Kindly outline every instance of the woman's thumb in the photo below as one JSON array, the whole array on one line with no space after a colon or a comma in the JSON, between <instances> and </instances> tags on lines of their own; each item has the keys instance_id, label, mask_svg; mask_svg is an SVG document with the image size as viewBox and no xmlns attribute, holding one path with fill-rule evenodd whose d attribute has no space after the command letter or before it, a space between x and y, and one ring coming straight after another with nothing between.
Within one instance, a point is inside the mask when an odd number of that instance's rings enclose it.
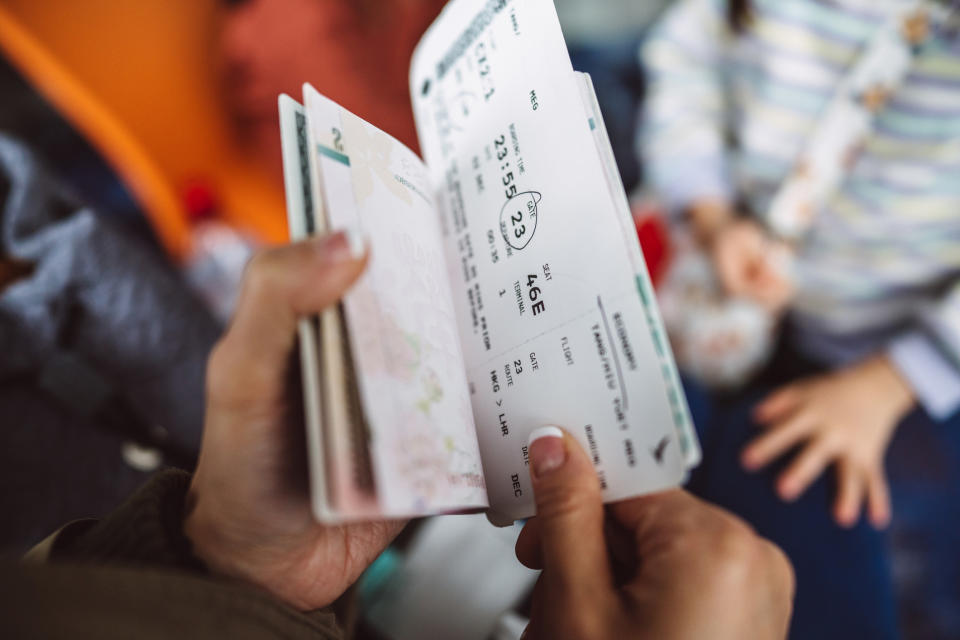
<instances>
[{"instance_id":1,"label":"woman's thumb","mask_svg":"<svg viewBox=\"0 0 960 640\"><path fill-rule=\"evenodd\" d=\"M531 434L528 449L532 482L537 510L537 531L539 535L544 577L553 593L553 597L567 598L596 597L598 590L609 589L611 579L604 535L604 513L600 484L593 465L585 452L575 439L557 427L549 426L538 429Z\"/></svg>"}]
</instances>

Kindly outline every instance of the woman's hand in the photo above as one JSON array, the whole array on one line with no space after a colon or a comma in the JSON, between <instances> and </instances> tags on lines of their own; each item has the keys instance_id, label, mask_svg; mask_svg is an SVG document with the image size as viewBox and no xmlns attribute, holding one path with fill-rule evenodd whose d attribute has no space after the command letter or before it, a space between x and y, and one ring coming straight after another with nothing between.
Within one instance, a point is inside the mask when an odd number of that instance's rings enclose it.
<instances>
[{"instance_id":1,"label":"woman's hand","mask_svg":"<svg viewBox=\"0 0 960 640\"><path fill-rule=\"evenodd\" d=\"M247 267L238 307L230 327L213 352L208 365L206 422L198 467L192 483L184 527L198 557L213 571L258 584L301 611L324 607L338 598L359 576L402 528L403 522L383 522L330 527L316 523L311 512L307 477L305 432L299 418L303 394L293 375L298 318L314 315L337 302L366 267L366 252L361 238L343 233L262 252Z\"/></svg>"},{"instance_id":2,"label":"woman's hand","mask_svg":"<svg viewBox=\"0 0 960 640\"><path fill-rule=\"evenodd\" d=\"M741 520L678 489L609 505L606 522L599 481L590 459L574 439L553 427L536 432L528 448L538 516L527 523L517 543L517 557L528 567L543 570L534 592L531 620L524 637L528 640L589 640L710 638L714 640L778 639L786 636L792 604L793 578L789 563L779 548L760 538Z\"/></svg>"},{"instance_id":3,"label":"woman's hand","mask_svg":"<svg viewBox=\"0 0 960 640\"><path fill-rule=\"evenodd\" d=\"M865 499L871 524L879 528L886 526L891 516L889 493L884 468L884 456L896 426L914 404L913 392L885 357L879 356L847 369L795 383L777 390L755 408L755 418L766 431L748 445L742 455L742 464L749 470L760 469L798 446L800 450L777 480L777 491L783 500L794 500L807 489L829 464L835 464L838 490L834 505L834 517L841 526L853 526L858 520Z\"/></svg>"}]
</instances>

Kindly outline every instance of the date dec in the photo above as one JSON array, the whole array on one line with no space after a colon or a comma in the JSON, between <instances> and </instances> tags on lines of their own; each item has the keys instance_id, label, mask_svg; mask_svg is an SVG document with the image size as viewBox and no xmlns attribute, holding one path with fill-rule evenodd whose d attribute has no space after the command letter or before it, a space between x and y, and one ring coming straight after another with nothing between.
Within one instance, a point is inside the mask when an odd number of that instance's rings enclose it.
<instances>
[{"instance_id":1,"label":"date dec","mask_svg":"<svg viewBox=\"0 0 960 640\"><path fill-rule=\"evenodd\" d=\"M523 494L522 486L520 482L520 474L511 474L511 482L515 498L520 498Z\"/></svg>"}]
</instances>

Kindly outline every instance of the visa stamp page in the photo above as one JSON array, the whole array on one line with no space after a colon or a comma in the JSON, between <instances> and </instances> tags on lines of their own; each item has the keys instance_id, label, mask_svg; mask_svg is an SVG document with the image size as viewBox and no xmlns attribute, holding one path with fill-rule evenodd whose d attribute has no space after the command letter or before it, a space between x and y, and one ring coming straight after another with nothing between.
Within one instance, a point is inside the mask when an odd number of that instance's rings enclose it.
<instances>
[{"instance_id":1,"label":"visa stamp page","mask_svg":"<svg viewBox=\"0 0 960 640\"><path fill-rule=\"evenodd\" d=\"M414 56L411 83L419 135L441 215L450 275L491 507L504 520L531 516L534 511L528 477L526 443L531 430L548 423L568 429L590 453L609 501L679 485L685 472L675 421L685 408L666 381L637 283L630 238L626 238L590 127L578 78L574 75L551 0L459 0L452 2L425 37Z\"/></svg>"},{"instance_id":2,"label":"visa stamp page","mask_svg":"<svg viewBox=\"0 0 960 640\"><path fill-rule=\"evenodd\" d=\"M353 363L367 422L376 488L382 515L405 516L485 506L487 501L466 378L443 256L443 245L425 169L420 159L401 143L308 87L304 96L323 203L332 229L360 227L370 239L371 257L367 271L344 299Z\"/></svg>"}]
</instances>

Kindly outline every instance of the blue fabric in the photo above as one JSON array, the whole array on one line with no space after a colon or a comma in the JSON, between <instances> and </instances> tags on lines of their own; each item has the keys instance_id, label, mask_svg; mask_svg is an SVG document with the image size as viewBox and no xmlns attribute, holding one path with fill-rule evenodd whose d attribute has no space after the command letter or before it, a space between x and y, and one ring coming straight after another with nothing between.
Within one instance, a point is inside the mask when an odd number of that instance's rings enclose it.
<instances>
[{"instance_id":1,"label":"blue fabric","mask_svg":"<svg viewBox=\"0 0 960 640\"><path fill-rule=\"evenodd\" d=\"M703 462L692 476L689 488L696 494L739 515L756 528L759 534L777 543L791 559L796 574L797 588L790 637L795 639L846 640L853 638L889 639L899 637L895 598L888 559L886 534L871 529L864 521L851 530L842 529L831 519L832 475L826 473L796 502L787 505L774 492L774 480L790 457L758 473L747 473L739 464L739 453L756 432L757 426L751 418L751 410L768 392L785 382L815 372L815 368L785 354L745 391L732 396L712 398L704 408L703 391L691 389L704 454Z\"/></svg>"},{"instance_id":2,"label":"blue fabric","mask_svg":"<svg viewBox=\"0 0 960 640\"><path fill-rule=\"evenodd\" d=\"M887 464L895 515L890 531L893 545L893 566L904 629L910 638L951 639L960 638L960 415L956 414L945 422L935 422L923 410L916 410L901 423L889 449Z\"/></svg>"},{"instance_id":3,"label":"blue fabric","mask_svg":"<svg viewBox=\"0 0 960 640\"><path fill-rule=\"evenodd\" d=\"M752 408L769 392L787 382L824 372L784 345L774 363L744 391L731 395L712 395L687 382L688 397L704 450L704 461L691 477L689 488L698 495L743 517L762 535L777 543L790 557L797 575L797 594L790 638L803 639L898 638L901 626L907 637L918 639L960 638L960 415L938 424L919 408L903 420L890 447L887 462L895 516L888 532L874 531L863 519L856 528L846 531L834 523L830 514L834 491L833 473L824 474L795 504L782 503L773 490L774 480L790 456L760 473L746 473L739 464L739 454L758 428L751 418Z\"/></svg>"},{"instance_id":4,"label":"blue fabric","mask_svg":"<svg viewBox=\"0 0 960 640\"><path fill-rule=\"evenodd\" d=\"M569 50L574 68L591 76L619 170L626 190L629 194L641 180L640 168L634 145L637 129L637 118L643 94L643 78L638 54L640 37L599 44L595 46L571 46Z\"/></svg>"},{"instance_id":5,"label":"blue fabric","mask_svg":"<svg viewBox=\"0 0 960 640\"><path fill-rule=\"evenodd\" d=\"M703 435L705 447L704 462L691 480L691 490L705 499L731 510L752 524L761 535L777 543L789 555L796 573L798 587L790 638L844 639L855 638L896 639L895 601L887 558L885 537L862 522L852 530L843 530L831 520L829 510L832 490L829 477L820 478L795 504L785 504L773 492L773 480L782 463L758 474L745 473L737 462L739 453L753 434L748 408L763 395L757 393L726 414L724 419L710 423L710 432Z\"/></svg>"}]
</instances>

